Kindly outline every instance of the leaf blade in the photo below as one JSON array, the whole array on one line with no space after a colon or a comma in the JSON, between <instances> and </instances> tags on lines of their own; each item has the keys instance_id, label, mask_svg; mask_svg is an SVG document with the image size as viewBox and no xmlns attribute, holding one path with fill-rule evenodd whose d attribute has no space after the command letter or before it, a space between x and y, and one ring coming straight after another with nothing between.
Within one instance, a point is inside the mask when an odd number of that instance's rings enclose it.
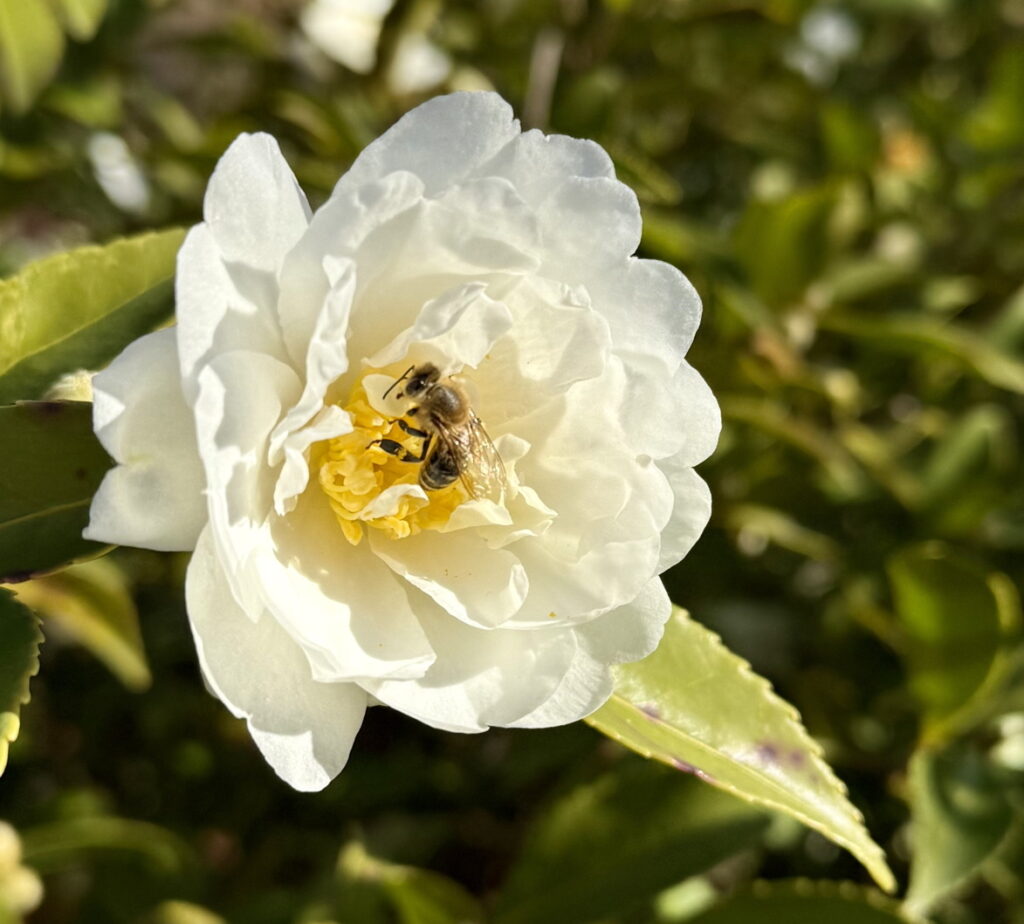
<instances>
[{"instance_id":1,"label":"leaf blade","mask_svg":"<svg viewBox=\"0 0 1024 924\"><path fill-rule=\"evenodd\" d=\"M773 693L768 682L754 673L745 661L728 651L717 637L676 607L659 649L645 660L616 668L616 690L609 702L586 720L599 730L645 756L689 772L741 798L788 814L852 852L884 890L891 891L896 885L880 847L871 840L860 814L848 800L845 788L822 758L820 746L805 731L794 708Z\"/></svg>"},{"instance_id":2,"label":"leaf blade","mask_svg":"<svg viewBox=\"0 0 1024 924\"><path fill-rule=\"evenodd\" d=\"M20 729L20 707L30 700L29 679L37 673L39 664L38 650L43 638L37 617L7 591L0 589L0 775L6 767L9 746L16 738Z\"/></svg>"}]
</instances>

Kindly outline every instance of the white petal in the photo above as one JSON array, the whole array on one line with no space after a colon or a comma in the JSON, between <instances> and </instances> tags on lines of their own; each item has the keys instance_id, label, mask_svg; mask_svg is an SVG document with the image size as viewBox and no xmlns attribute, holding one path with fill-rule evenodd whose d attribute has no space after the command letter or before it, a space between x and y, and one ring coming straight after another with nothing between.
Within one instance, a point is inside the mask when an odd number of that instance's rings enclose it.
<instances>
[{"instance_id":1,"label":"white petal","mask_svg":"<svg viewBox=\"0 0 1024 924\"><path fill-rule=\"evenodd\" d=\"M209 181L204 202L204 219L225 261L250 266L275 278L284 257L307 229L311 213L304 195L273 137L265 133L239 135L220 159Z\"/></svg>"},{"instance_id":2,"label":"white petal","mask_svg":"<svg viewBox=\"0 0 1024 924\"><path fill-rule=\"evenodd\" d=\"M194 418L183 400L174 330L169 328L138 339L93 379L93 423L100 441L119 464L108 472L92 502L89 525L83 533L88 539L167 551L192 549L206 521L205 481L196 444Z\"/></svg>"},{"instance_id":3,"label":"white petal","mask_svg":"<svg viewBox=\"0 0 1024 924\"><path fill-rule=\"evenodd\" d=\"M603 705L613 691L613 682L609 668L611 664L640 660L652 652L660 641L671 609L671 604L660 581L656 579L647 585L636 600L576 629L579 645L571 666L550 698L529 714L511 724L515 727L537 728L571 723L590 714Z\"/></svg>"},{"instance_id":4,"label":"white petal","mask_svg":"<svg viewBox=\"0 0 1024 924\"><path fill-rule=\"evenodd\" d=\"M671 517L662 534L660 559L658 566L659 573L679 562L691 549L704 530L710 518L712 507L711 494L706 483L687 463L688 452L685 448L676 456L658 461L658 465L665 473L671 486L674 497Z\"/></svg>"},{"instance_id":5,"label":"white petal","mask_svg":"<svg viewBox=\"0 0 1024 924\"><path fill-rule=\"evenodd\" d=\"M716 399L700 373L684 361L673 380L672 389L681 395L679 415L673 423L684 435L684 441L678 461L693 466L711 456L717 445L721 430L721 413Z\"/></svg>"},{"instance_id":6,"label":"white petal","mask_svg":"<svg viewBox=\"0 0 1024 924\"><path fill-rule=\"evenodd\" d=\"M376 49L384 17L393 5L394 0L314 0L300 12L300 24L309 39L333 59L354 71L365 74L373 70L376 60Z\"/></svg>"},{"instance_id":7,"label":"white petal","mask_svg":"<svg viewBox=\"0 0 1024 924\"><path fill-rule=\"evenodd\" d=\"M431 195L462 180L519 134L519 123L515 120L510 106L498 94L459 92L430 100L407 113L389 130L366 148L339 182L336 193L380 178L394 171L403 170L417 175L424 183L427 194Z\"/></svg>"},{"instance_id":8,"label":"white petal","mask_svg":"<svg viewBox=\"0 0 1024 924\"><path fill-rule=\"evenodd\" d=\"M208 686L238 718L245 718L255 743L278 775L295 788L304 791L320 791L344 768L366 707L366 693L356 685L347 683L324 684L314 681L301 650L268 613L262 612L255 622L241 612L228 587L209 531L203 532L189 567L186 585L187 606L202 670Z\"/></svg>"},{"instance_id":9,"label":"white petal","mask_svg":"<svg viewBox=\"0 0 1024 924\"><path fill-rule=\"evenodd\" d=\"M635 193L626 185L610 177L571 177L555 189L537 209L547 251L544 267L556 278L585 284L591 268L609 262L618 265L635 252L640 242L642 225L639 204Z\"/></svg>"},{"instance_id":10,"label":"white petal","mask_svg":"<svg viewBox=\"0 0 1024 924\"><path fill-rule=\"evenodd\" d=\"M184 391L190 402L195 401L197 373L212 355L235 350L246 350L280 358L284 355L272 308L264 304L267 293L253 290L245 291L245 277L252 275L252 271L241 265L226 267L208 226L200 224L191 229L178 253L176 283L175 287L178 349Z\"/></svg>"},{"instance_id":11,"label":"white petal","mask_svg":"<svg viewBox=\"0 0 1024 924\"><path fill-rule=\"evenodd\" d=\"M471 625L489 628L499 626L519 611L530 587L526 571L515 555L507 551L489 549L482 538L465 530L442 535L427 531L398 541L371 535L371 546L379 558L408 583L429 596L454 617Z\"/></svg>"},{"instance_id":12,"label":"white petal","mask_svg":"<svg viewBox=\"0 0 1024 924\"><path fill-rule=\"evenodd\" d=\"M247 561L258 550L267 545L266 522L271 512L275 474L266 464L266 443L283 410L297 399L300 385L291 368L264 354L236 351L218 355L202 368L197 379L198 395L195 406L197 440L207 479L209 516L220 558L224 562L233 592L246 612L253 614L259 611L259 587L245 571Z\"/></svg>"},{"instance_id":13,"label":"white petal","mask_svg":"<svg viewBox=\"0 0 1024 924\"><path fill-rule=\"evenodd\" d=\"M562 135L546 135L535 128L515 137L492 158L474 171L477 176L501 176L510 180L527 203L535 207L542 205L570 178L614 178L614 169L611 159L599 144Z\"/></svg>"},{"instance_id":14,"label":"white petal","mask_svg":"<svg viewBox=\"0 0 1024 924\"><path fill-rule=\"evenodd\" d=\"M484 731L489 725L509 725L535 709L552 695L572 663L576 650L576 638L571 630L544 629L528 632L499 629L487 630L470 627L442 611L428 600L423 599L416 603L424 628L438 657L433 667L419 680L404 681L362 682L363 687L381 702L436 728L460 732Z\"/></svg>"},{"instance_id":15,"label":"white petal","mask_svg":"<svg viewBox=\"0 0 1024 924\"><path fill-rule=\"evenodd\" d=\"M431 361L449 373L460 371L462 366L477 367L497 340L507 332L512 324L512 315L505 305L487 296L483 283L469 283L459 286L424 304L414 324L365 361L368 367L382 368L401 361L416 363Z\"/></svg>"},{"instance_id":16,"label":"white petal","mask_svg":"<svg viewBox=\"0 0 1024 924\"><path fill-rule=\"evenodd\" d=\"M356 548L347 542L320 491L304 493L294 511L284 518L274 519L260 555L251 561L250 576L259 588L264 603L305 650L316 679L326 681L421 677L436 658L409 602L401 581L371 552L366 541Z\"/></svg>"}]
</instances>

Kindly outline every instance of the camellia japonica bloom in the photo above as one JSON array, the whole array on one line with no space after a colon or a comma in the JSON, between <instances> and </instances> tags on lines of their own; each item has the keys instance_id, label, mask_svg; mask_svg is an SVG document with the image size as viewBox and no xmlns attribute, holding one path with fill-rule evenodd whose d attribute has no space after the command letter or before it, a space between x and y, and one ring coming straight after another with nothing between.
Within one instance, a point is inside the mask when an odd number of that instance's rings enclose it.
<instances>
[{"instance_id":1,"label":"camellia japonica bloom","mask_svg":"<svg viewBox=\"0 0 1024 924\"><path fill-rule=\"evenodd\" d=\"M520 130L507 103L492 93L462 93L433 99L409 113L363 152L313 215L272 137L243 134L225 153L209 181L202 223L191 230L177 258L177 325L138 339L94 379L94 423L116 463L93 501L88 538L161 550L194 550L185 583L187 607L206 685L240 718L275 771L297 789L319 790L344 767L367 705L387 705L439 729L477 733L491 726L542 727L572 722L596 710L612 693L611 665L640 659L656 648L671 607L658 575L687 553L710 517L709 492L692 468L713 450L721 423L714 397L684 357L699 321L700 301L683 275L668 264L634 258L642 230L637 198L615 178L611 160L596 143Z\"/></svg>"}]
</instances>

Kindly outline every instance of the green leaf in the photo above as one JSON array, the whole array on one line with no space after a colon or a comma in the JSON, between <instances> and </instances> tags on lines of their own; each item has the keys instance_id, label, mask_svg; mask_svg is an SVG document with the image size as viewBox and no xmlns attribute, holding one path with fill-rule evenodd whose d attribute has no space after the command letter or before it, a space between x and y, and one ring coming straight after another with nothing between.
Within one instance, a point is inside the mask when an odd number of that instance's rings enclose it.
<instances>
[{"instance_id":1,"label":"green leaf","mask_svg":"<svg viewBox=\"0 0 1024 924\"><path fill-rule=\"evenodd\" d=\"M0 88L4 101L18 114L28 110L38 94L50 81L58 69L64 51L64 38L57 20L47 0L0 0Z\"/></svg>"},{"instance_id":2,"label":"green leaf","mask_svg":"<svg viewBox=\"0 0 1024 924\"><path fill-rule=\"evenodd\" d=\"M176 254L185 232L178 228L119 240L105 246L84 247L31 263L15 276L0 282L0 403L40 397L61 374L83 368L96 370L114 358L125 346L171 316L173 309L173 280Z\"/></svg>"},{"instance_id":3,"label":"green leaf","mask_svg":"<svg viewBox=\"0 0 1024 924\"><path fill-rule=\"evenodd\" d=\"M25 402L10 406L0 406L0 574L0 583L21 581L74 560L100 554L107 546L83 539L81 533L87 524L90 501L111 462L92 431L92 404L82 402Z\"/></svg>"},{"instance_id":4,"label":"green leaf","mask_svg":"<svg viewBox=\"0 0 1024 924\"><path fill-rule=\"evenodd\" d=\"M56 4L67 32L75 39L79 41L87 41L94 36L106 12L110 0L56 0Z\"/></svg>"},{"instance_id":5,"label":"green leaf","mask_svg":"<svg viewBox=\"0 0 1024 924\"><path fill-rule=\"evenodd\" d=\"M1018 631L1021 623L1020 602L1007 576L991 572L940 543L926 543L905 548L888 559L888 570L897 618L903 631L902 650L908 667L910 688L925 707L925 737L937 738L969 725L975 707L982 705L1007 672L1010 655L1005 642Z\"/></svg>"},{"instance_id":6,"label":"green leaf","mask_svg":"<svg viewBox=\"0 0 1024 924\"><path fill-rule=\"evenodd\" d=\"M442 875L414 867L392 864L369 855L360 843L352 842L342 852L338 860L339 889L336 897L339 915L346 920L394 919L380 906L391 906L400 924L474 924L482 920L482 911L477 901L457 883Z\"/></svg>"},{"instance_id":7,"label":"green leaf","mask_svg":"<svg viewBox=\"0 0 1024 924\"><path fill-rule=\"evenodd\" d=\"M4 771L7 761L9 744L16 739L20 729L20 707L30 699L29 680L38 670L38 651L42 638L37 617L24 606L15 600L9 592L0 589L0 775Z\"/></svg>"},{"instance_id":8,"label":"green leaf","mask_svg":"<svg viewBox=\"0 0 1024 924\"><path fill-rule=\"evenodd\" d=\"M882 349L910 353L914 358L929 354L948 358L994 386L1019 394L1024 394L1024 363L987 339L960 325L926 316L909 314L884 317L827 313L820 316L818 322L821 328L872 342Z\"/></svg>"},{"instance_id":9,"label":"green leaf","mask_svg":"<svg viewBox=\"0 0 1024 924\"><path fill-rule=\"evenodd\" d=\"M1005 779L990 763L987 756L968 744L958 744L939 754L922 749L916 753L909 768L913 855L907 902L915 911L923 913L937 900L967 881L1006 838L1013 825L1014 814Z\"/></svg>"},{"instance_id":10,"label":"green leaf","mask_svg":"<svg viewBox=\"0 0 1024 924\"><path fill-rule=\"evenodd\" d=\"M57 573L15 585L13 589L19 600L49 621L55 623L86 647L97 657L131 690L144 690L150 685L151 679L138 621L138 614L121 570L107 559L98 559L71 566Z\"/></svg>"},{"instance_id":11,"label":"green leaf","mask_svg":"<svg viewBox=\"0 0 1024 924\"><path fill-rule=\"evenodd\" d=\"M736 896L715 908L690 920L689 924L750 924L754 922L778 922L788 924L906 924L915 920L894 903L875 892L847 883L814 882L799 880L791 882L757 882L750 891Z\"/></svg>"},{"instance_id":12,"label":"green leaf","mask_svg":"<svg viewBox=\"0 0 1024 924\"><path fill-rule=\"evenodd\" d=\"M822 268L826 252L826 225L835 202L835 191L829 185L797 192L782 199L752 202L742 218L736 232L735 251L758 295L773 308L784 308L801 294Z\"/></svg>"},{"instance_id":13,"label":"green leaf","mask_svg":"<svg viewBox=\"0 0 1024 924\"><path fill-rule=\"evenodd\" d=\"M774 694L767 681L753 673L747 663L726 649L719 638L676 607L659 648L644 661L617 667L615 692L607 704L587 719L595 728L642 754L691 773L748 801L789 814L852 852L865 866L882 888L890 891L896 885L880 847L872 841L856 808L848 800L845 788L821 757L821 748L805 731L794 708Z\"/></svg>"},{"instance_id":14,"label":"green leaf","mask_svg":"<svg viewBox=\"0 0 1024 924\"><path fill-rule=\"evenodd\" d=\"M768 820L765 814L653 764L630 759L542 811L498 897L492 920L497 924L581 924L600 919L613 919L670 885L701 872L759 840Z\"/></svg>"}]
</instances>

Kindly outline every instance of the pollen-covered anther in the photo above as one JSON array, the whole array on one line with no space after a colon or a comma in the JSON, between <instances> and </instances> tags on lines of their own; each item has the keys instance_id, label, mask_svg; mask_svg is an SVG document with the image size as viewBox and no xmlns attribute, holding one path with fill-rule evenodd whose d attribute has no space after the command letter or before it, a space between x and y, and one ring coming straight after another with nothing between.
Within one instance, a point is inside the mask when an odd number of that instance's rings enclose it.
<instances>
[{"instance_id":1,"label":"pollen-covered anther","mask_svg":"<svg viewBox=\"0 0 1024 924\"><path fill-rule=\"evenodd\" d=\"M344 409L351 415L353 431L319 444L317 456L319 482L346 538L353 545L360 544L366 527L376 528L392 539L401 539L428 529L441 529L454 511L470 495L459 481L441 490L427 492L419 485L420 463L404 461L382 449L379 440L389 440L404 445L413 456L421 452L421 439L405 432L396 422L381 415L368 401L364 384L366 375L376 374L378 370L369 370L356 384Z\"/></svg>"}]
</instances>

